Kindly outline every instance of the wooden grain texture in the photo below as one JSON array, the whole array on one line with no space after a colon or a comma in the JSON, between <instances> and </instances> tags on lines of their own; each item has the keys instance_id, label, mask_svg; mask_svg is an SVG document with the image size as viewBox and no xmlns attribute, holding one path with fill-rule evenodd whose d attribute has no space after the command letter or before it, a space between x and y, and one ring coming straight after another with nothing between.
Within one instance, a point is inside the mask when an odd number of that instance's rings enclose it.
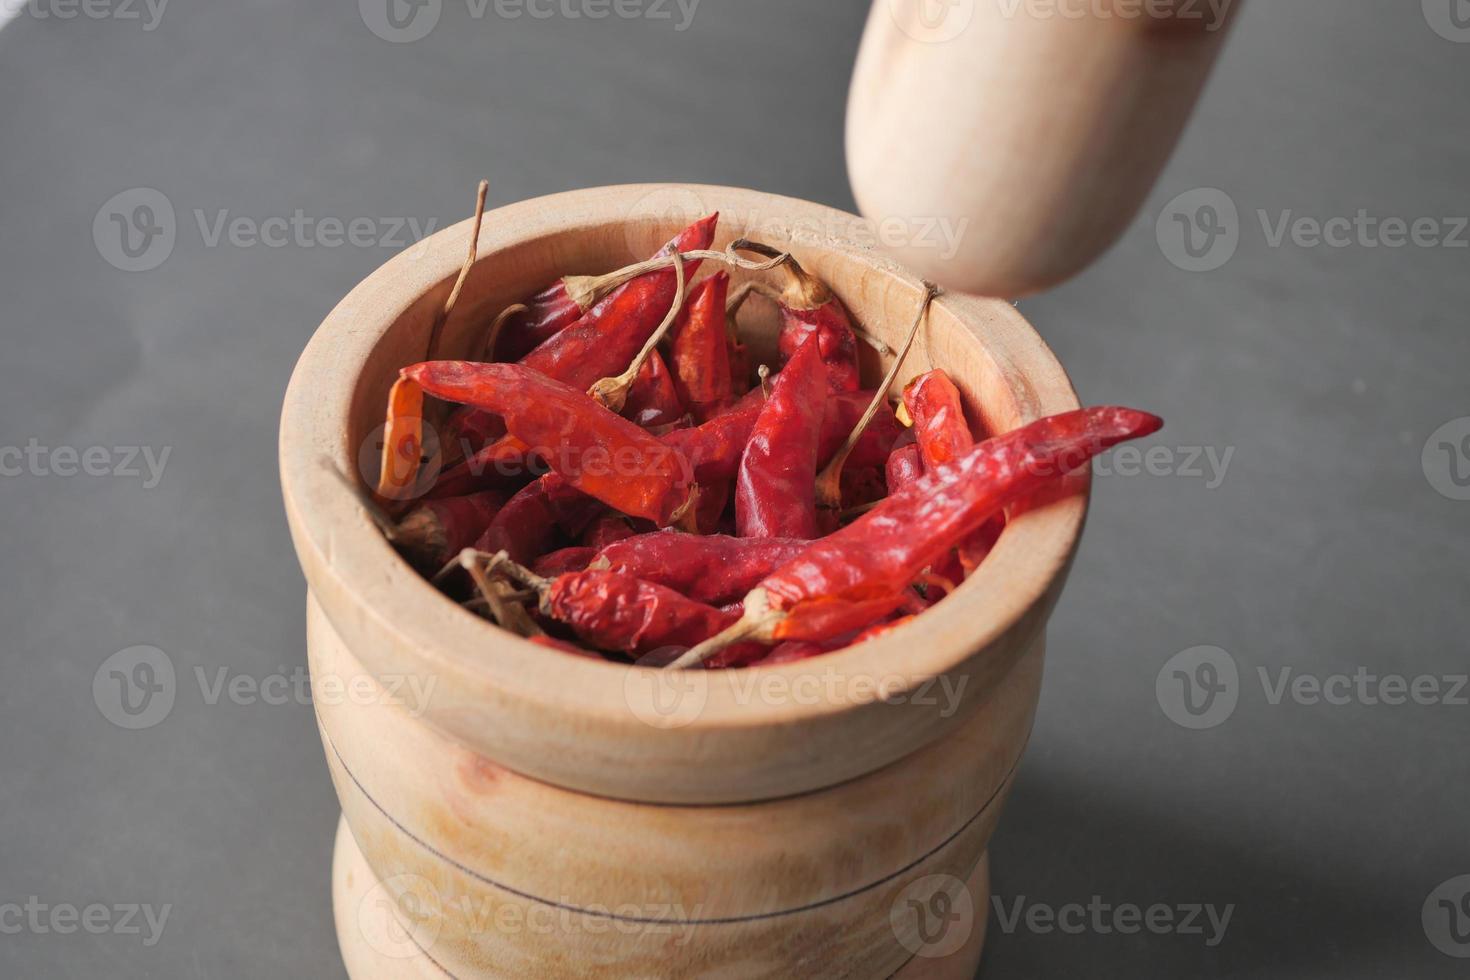
<instances>
[{"instance_id":1,"label":"wooden grain texture","mask_svg":"<svg viewBox=\"0 0 1470 980\"><path fill-rule=\"evenodd\" d=\"M311 666L323 742L345 818L385 901L407 927L408 937L394 948L412 958L420 951L456 977L700 977L715 980L813 975L881 980L906 963L922 945L893 925L895 910L930 875L966 879L987 845L1031 728L1045 655L1040 646L1027 655L954 735L861 779L803 796L739 806L667 806L616 801L563 790L512 773L423 725L369 678L313 603L309 608ZM337 915L366 930L381 922L377 908L346 907L339 892ZM971 894L970 929L987 914L983 896ZM363 695L350 701L329 695L336 682Z\"/></svg>"},{"instance_id":2,"label":"wooden grain texture","mask_svg":"<svg viewBox=\"0 0 1470 980\"><path fill-rule=\"evenodd\" d=\"M416 944L414 936L424 937L412 924L405 925L395 895L376 877L343 818L339 823L334 846L332 881L335 926L341 953L352 980L443 980L447 972ZM989 857L986 853L964 884L977 911L962 948L942 956L916 956L892 975L892 980L974 980L987 935L990 876Z\"/></svg>"},{"instance_id":3,"label":"wooden grain texture","mask_svg":"<svg viewBox=\"0 0 1470 980\"><path fill-rule=\"evenodd\" d=\"M286 511L300 563L325 616L363 665L380 678L413 678L434 692L418 708L423 719L480 757L550 784L614 798L673 803L748 802L802 793L871 773L953 732L1036 642L1062 587L1083 524L1087 490L1015 518L980 570L933 610L876 641L810 661L757 670L763 682L791 691L815 674L824 686L819 697L752 696L748 672L684 672L672 689L666 675L552 652L508 635L446 599L398 557L326 465L371 473L386 390L399 367L421 358L433 311L443 301L466 250L466 221L396 256L352 291L326 319L297 364L282 413L280 458ZM717 247L741 235L788 248L835 289L865 329L894 343L910 322L921 292L913 276L853 240L859 218L813 204L746 190L690 185L633 185L568 192L488 212L479 241L479 258L444 335L446 353L464 352L487 317L562 273L604 271L650 253L690 220L712 210L722 213ZM898 382L935 364L947 368L963 391L972 420L995 432L1078 406L1070 384L1049 350L1009 303L948 295L937 302ZM963 692L961 710L947 714L911 693L938 678ZM742 313L757 328L764 322L759 300ZM870 355L864 372L875 378L883 365Z\"/></svg>"},{"instance_id":4,"label":"wooden grain texture","mask_svg":"<svg viewBox=\"0 0 1470 980\"><path fill-rule=\"evenodd\" d=\"M1206 80L1239 3L1211 4L1062 3L1025 1L936 4L925 18L926 0L874 0L854 72L848 102L846 146L850 181L861 211L876 223L893 224L892 251L901 261L945 286L991 296L1018 297L1052 286L1075 274L1114 242L1131 221L1170 155ZM956 244L931 232L944 227ZM1167 15L1139 15L1150 8Z\"/></svg>"}]
</instances>

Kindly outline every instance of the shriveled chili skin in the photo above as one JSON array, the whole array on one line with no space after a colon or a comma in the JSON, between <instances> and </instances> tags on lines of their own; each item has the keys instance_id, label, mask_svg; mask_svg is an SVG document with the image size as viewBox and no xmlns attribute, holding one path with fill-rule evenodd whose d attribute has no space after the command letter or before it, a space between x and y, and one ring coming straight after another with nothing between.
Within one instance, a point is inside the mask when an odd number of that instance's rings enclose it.
<instances>
[{"instance_id":1,"label":"shriveled chili skin","mask_svg":"<svg viewBox=\"0 0 1470 980\"><path fill-rule=\"evenodd\" d=\"M606 304L618 310L617 316L625 315L630 310L643 308L644 302L633 303L631 296L608 304L627 291L644 294L658 305L656 294L666 286L667 297L662 300L657 317L647 326L650 332L666 312L674 296L675 284L672 270L659 270L619 286L586 312L568 295L564 280L558 280L527 301L528 312L510 317L503 326L494 357L499 360L518 361L584 317ZM718 215L714 214L695 222L659 250L655 256L669 255L675 248L681 252L708 248L712 241ZM686 275L691 275L699 263L686 263ZM615 374L626 368L625 364L611 373Z\"/></svg>"},{"instance_id":2,"label":"shriveled chili skin","mask_svg":"<svg viewBox=\"0 0 1470 980\"><path fill-rule=\"evenodd\" d=\"M919 447L913 441L894 448L885 466L885 481L890 495L923 477L924 469Z\"/></svg>"},{"instance_id":3,"label":"shriveled chili skin","mask_svg":"<svg viewBox=\"0 0 1470 980\"><path fill-rule=\"evenodd\" d=\"M821 359L827 367L827 382L832 391L857 391L860 385L856 339L849 314L841 302L829 293L827 300L811 310L780 304L782 325L778 339L778 348L783 358L789 361L810 337L818 341Z\"/></svg>"},{"instance_id":4,"label":"shriveled chili skin","mask_svg":"<svg viewBox=\"0 0 1470 980\"><path fill-rule=\"evenodd\" d=\"M431 490L425 496L428 500L462 495L488 489L517 490L545 470L544 466L538 467L528 454L526 445L513 437L502 436L440 474Z\"/></svg>"},{"instance_id":5,"label":"shriveled chili skin","mask_svg":"<svg viewBox=\"0 0 1470 980\"><path fill-rule=\"evenodd\" d=\"M874 391L849 391L835 393L829 398L822 426L818 452L819 463L825 464L847 439L872 400ZM885 403L879 407L847 459L846 466L857 468L884 465L893 447L907 430L898 421L891 408Z\"/></svg>"},{"instance_id":6,"label":"shriveled chili skin","mask_svg":"<svg viewBox=\"0 0 1470 980\"><path fill-rule=\"evenodd\" d=\"M539 480L527 486L510 498L480 536L475 545L478 550L489 553L505 551L513 561L525 564L552 547L558 536L558 527L544 485Z\"/></svg>"},{"instance_id":7,"label":"shriveled chili skin","mask_svg":"<svg viewBox=\"0 0 1470 980\"><path fill-rule=\"evenodd\" d=\"M593 520L579 540L579 544L599 550L624 539L634 537L637 533L622 515L610 513Z\"/></svg>"},{"instance_id":8,"label":"shriveled chili skin","mask_svg":"<svg viewBox=\"0 0 1470 980\"><path fill-rule=\"evenodd\" d=\"M742 537L816 538L819 532L815 498L815 483L820 435L827 393L827 371L815 339L799 348L777 376L744 450L736 480L735 503L737 534Z\"/></svg>"},{"instance_id":9,"label":"shriveled chili skin","mask_svg":"<svg viewBox=\"0 0 1470 980\"><path fill-rule=\"evenodd\" d=\"M656 437L603 407L583 392L519 364L434 361L406 367L401 375L418 383L427 392L446 401L471 404L499 414L505 420L510 436L524 443L555 472L579 490L624 513L666 525L689 498L692 473L687 462Z\"/></svg>"},{"instance_id":10,"label":"shriveled chili skin","mask_svg":"<svg viewBox=\"0 0 1470 980\"><path fill-rule=\"evenodd\" d=\"M772 608L788 612L789 618L776 629L776 639L814 638L799 620L850 622L856 611L839 609L894 598L928 566L1013 501L1071 471L1111 446L1158 431L1163 422L1155 416L1127 408L1106 407L1080 410L1046 418L980 444L948 466L942 466L889 497L865 515L811 547L761 582Z\"/></svg>"},{"instance_id":11,"label":"shriveled chili skin","mask_svg":"<svg viewBox=\"0 0 1470 980\"><path fill-rule=\"evenodd\" d=\"M722 535L698 535L668 530L626 538L603 548L596 557L608 561L610 569L673 589L695 600L720 606L741 598L770 573L805 550L811 542L805 540L778 538L741 538Z\"/></svg>"},{"instance_id":12,"label":"shriveled chili skin","mask_svg":"<svg viewBox=\"0 0 1470 980\"><path fill-rule=\"evenodd\" d=\"M673 268L646 274L624 285L593 306L586 314L527 354L519 363L584 391L600 379L622 373L668 312L675 297L677 287ZM712 243L717 214L698 221L680 237L680 250L707 248ZM692 276L700 260L684 262L685 276Z\"/></svg>"},{"instance_id":13,"label":"shriveled chili skin","mask_svg":"<svg viewBox=\"0 0 1470 980\"><path fill-rule=\"evenodd\" d=\"M652 428L674 424L685 415L685 407L676 390L673 379L663 359L657 351L653 351L643 365L629 390L621 415L644 428Z\"/></svg>"},{"instance_id":14,"label":"shriveled chili skin","mask_svg":"<svg viewBox=\"0 0 1470 980\"><path fill-rule=\"evenodd\" d=\"M764 398L760 389L753 389L727 410L696 427L671 431L660 437L664 444L677 451L692 467L697 482L702 486L734 477L738 471L742 453L764 404Z\"/></svg>"},{"instance_id":15,"label":"shriveled chili skin","mask_svg":"<svg viewBox=\"0 0 1470 980\"><path fill-rule=\"evenodd\" d=\"M903 401L913 421L913 429L926 469L950 463L973 447L975 440L965 418L960 393L946 373L936 368L915 378L902 390Z\"/></svg>"},{"instance_id":16,"label":"shriveled chili skin","mask_svg":"<svg viewBox=\"0 0 1470 980\"><path fill-rule=\"evenodd\" d=\"M670 366L679 397L701 421L711 416L732 399L733 388L725 312L729 281L728 273L720 272L695 286L672 331Z\"/></svg>"},{"instance_id":17,"label":"shriveled chili skin","mask_svg":"<svg viewBox=\"0 0 1470 980\"><path fill-rule=\"evenodd\" d=\"M547 578L553 578L564 573L584 570L597 555L598 548L578 545L560 549L543 555L535 560L530 567L535 574Z\"/></svg>"},{"instance_id":18,"label":"shriveled chili skin","mask_svg":"<svg viewBox=\"0 0 1470 980\"><path fill-rule=\"evenodd\" d=\"M449 561L463 549L476 541L506 502L506 494L488 491L469 495L426 501L420 504L400 522L395 543L415 567L422 571L432 573Z\"/></svg>"},{"instance_id":19,"label":"shriveled chili skin","mask_svg":"<svg viewBox=\"0 0 1470 980\"><path fill-rule=\"evenodd\" d=\"M736 617L708 605L691 600L670 589L613 571L592 569L560 575L551 584L542 601L543 612L571 627L583 640L600 649L643 654L661 647L690 647L732 624Z\"/></svg>"}]
</instances>

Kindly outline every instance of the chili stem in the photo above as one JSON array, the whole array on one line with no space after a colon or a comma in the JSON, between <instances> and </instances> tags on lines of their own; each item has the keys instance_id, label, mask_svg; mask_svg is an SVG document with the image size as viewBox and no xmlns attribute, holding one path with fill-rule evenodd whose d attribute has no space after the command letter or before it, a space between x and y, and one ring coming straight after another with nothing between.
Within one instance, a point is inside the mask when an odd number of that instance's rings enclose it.
<instances>
[{"instance_id":1,"label":"chili stem","mask_svg":"<svg viewBox=\"0 0 1470 980\"><path fill-rule=\"evenodd\" d=\"M503 583L492 582L486 569L480 566L481 554L470 547L460 553L459 562L469 573L484 598L493 618L499 626L523 636L544 636L544 632L530 617L524 608L517 603L508 601L508 592L514 590L502 590ZM488 568L494 570L503 552L491 558Z\"/></svg>"},{"instance_id":2,"label":"chili stem","mask_svg":"<svg viewBox=\"0 0 1470 980\"><path fill-rule=\"evenodd\" d=\"M844 443L823 469L816 482L817 499L819 506L835 510L841 506L841 473L846 461L879 408L885 401L889 390L914 342L934 298L940 294L940 288L926 279L923 283L924 294L919 310L902 346L869 404Z\"/></svg>"},{"instance_id":3,"label":"chili stem","mask_svg":"<svg viewBox=\"0 0 1470 980\"><path fill-rule=\"evenodd\" d=\"M567 276L562 279L568 295L581 310L586 310L614 289L640 276L667 267L670 262L670 255L659 255L604 274L593 276ZM724 251L700 249L682 252L683 259L711 260L753 272L766 271L788 260L789 254L772 249L772 257L765 262L755 262L741 258L736 254L733 245Z\"/></svg>"},{"instance_id":4,"label":"chili stem","mask_svg":"<svg viewBox=\"0 0 1470 980\"><path fill-rule=\"evenodd\" d=\"M529 311L528 305L518 303L507 307L498 314L486 336L480 354L479 361L492 361L499 335L504 325L511 316Z\"/></svg>"},{"instance_id":5,"label":"chili stem","mask_svg":"<svg viewBox=\"0 0 1470 980\"><path fill-rule=\"evenodd\" d=\"M683 255L677 252L671 257L676 278L676 288L673 302L664 319L649 337L623 374L599 380L588 390L588 394L614 413L621 412L626 400L628 392L647 359L668 330L676 320L685 300L686 282Z\"/></svg>"},{"instance_id":6,"label":"chili stem","mask_svg":"<svg viewBox=\"0 0 1470 980\"><path fill-rule=\"evenodd\" d=\"M425 360L432 360L436 359L443 329L457 301L464 284L476 260L478 242L488 190L488 181L483 179L478 183L477 198L467 256L461 268L456 281L440 312L436 317L429 336Z\"/></svg>"},{"instance_id":7,"label":"chili stem","mask_svg":"<svg viewBox=\"0 0 1470 980\"><path fill-rule=\"evenodd\" d=\"M771 642L771 632L785 617L785 613L770 609L765 590L758 587L748 594L745 600L745 610L741 619L720 632L696 645L666 665L664 669L686 669L695 667L721 651L745 639L751 639L767 643Z\"/></svg>"}]
</instances>

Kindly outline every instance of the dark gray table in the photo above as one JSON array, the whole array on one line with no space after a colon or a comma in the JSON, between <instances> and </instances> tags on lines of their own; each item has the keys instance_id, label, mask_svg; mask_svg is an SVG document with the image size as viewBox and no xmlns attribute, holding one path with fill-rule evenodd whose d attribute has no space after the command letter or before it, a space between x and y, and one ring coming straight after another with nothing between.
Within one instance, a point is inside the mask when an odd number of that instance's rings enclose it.
<instances>
[{"instance_id":1,"label":"dark gray table","mask_svg":"<svg viewBox=\"0 0 1470 980\"><path fill-rule=\"evenodd\" d=\"M0 753L0 971L9 976L341 976L328 903L328 859L337 811L307 702L281 690L303 667L303 589L281 517L274 460L277 407L295 356L335 300L396 250L389 216L442 226L463 217L479 175L492 178L492 205L572 187L655 178L740 184L849 207L841 140L845 88L865 3L704 0L689 19L672 3L631 19L504 17L446 0L436 29L412 44L375 37L350 1L177 3L154 18L143 3L82 8L37 0L0 32L3 354L0 370L4 753ZM1448 1L1304 0L1247 9L1194 124L1156 193L1119 246L1079 281L1021 305L1062 357L1086 400L1137 403L1168 416L1163 452L1137 474L1100 477L1088 537L1054 625L1047 689L1026 765L993 848L996 891L1010 931L992 909L986 976L1464 977L1443 899L1457 900L1470 870L1465 754L1470 714L1452 676L1466 673L1470 363L1466 104L1470 48ZM140 644L164 651L177 673L173 710L137 731L108 721L109 656ZM1111 926L1125 905L1233 907L1221 942L1181 929L1120 935ZM1398 248L1395 226L1334 223L1328 245L1295 219L1357 218L1433 220ZM339 244L323 218L372 220L367 244ZM1210 680L1229 688L1186 708L1181 678ZM1391 676L1440 678L1403 705ZM154 188L174 211L171 252L159 200L130 189ZM1185 253L1178 215L1193 223L1195 260ZM133 257L123 251L113 212L130 224ZM159 933L129 907L169 914ZM1048 910L1082 931L1044 930ZM210 693L239 676L246 696Z\"/></svg>"}]
</instances>

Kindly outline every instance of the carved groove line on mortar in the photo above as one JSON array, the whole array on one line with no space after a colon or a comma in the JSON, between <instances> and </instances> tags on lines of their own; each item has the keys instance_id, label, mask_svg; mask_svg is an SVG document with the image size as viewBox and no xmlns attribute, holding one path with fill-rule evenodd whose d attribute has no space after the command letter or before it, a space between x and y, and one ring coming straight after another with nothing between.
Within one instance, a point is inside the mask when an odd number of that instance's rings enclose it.
<instances>
[{"instance_id":1,"label":"carved groove line on mortar","mask_svg":"<svg viewBox=\"0 0 1470 980\"><path fill-rule=\"evenodd\" d=\"M342 768L365 799L405 836L436 857L460 871L496 889L528 901L593 918L648 925L720 925L741 924L803 913L841 902L881 886L918 866L953 842L988 810L1002 790L1009 784L1019 764L1020 754L1013 760L994 791L971 817L945 839L907 864L876 880L841 894L803 905L771 912L726 917L679 919L664 917L633 916L587 909L574 905L544 898L499 882L447 855L417 835L380 804L363 784L341 754L330 735L322 728L322 734Z\"/></svg>"}]
</instances>

